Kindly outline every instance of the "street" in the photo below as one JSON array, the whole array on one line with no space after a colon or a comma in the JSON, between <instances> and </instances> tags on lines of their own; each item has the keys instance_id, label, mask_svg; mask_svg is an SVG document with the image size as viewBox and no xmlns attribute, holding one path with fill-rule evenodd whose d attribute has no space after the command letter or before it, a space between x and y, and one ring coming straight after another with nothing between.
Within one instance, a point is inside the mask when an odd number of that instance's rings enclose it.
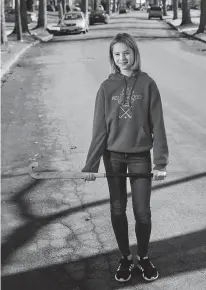
<instances>
[{"instance_id":1,"label":"street","mask_svg":"<svg viewBox=\"0 0 206 290\"><path fill-rule=\"evenodd\" d=\"M57 36L51 42L32 47L19 62L9 75L4 78L2 85L2 251L2 290L33 290L115 290L119 289L168 290L204 290L206 281L206 232L205 228L206 188L206 91L205 87L206 65L206 44L185 38L161 20L148 20L147 13L134 11L127 14L112 16L109 24L91 26L89 33L85 35ZM97 89L110 73L109 58L109 43L117 32L127 32L135 36L141 55L142 70L148 73L156 82L161 92L170 156L167 179L161 183L153 182L152 215L153 225L150 250L152 259L160 272L160 278L153 283L145 284L136 269L129 283L120 284L113 278L120 258L110 220L109 195L106 179L98 179L94 182L86 183L82 180L59 180L37 181L25 174L29 162L38 161L41 168L61 170L80 171L84 166L91 139L94 105ZM130 188L128 184L128 216L131 250L135 257L136 245ZM99 172L105 172L102 162ZM5 174L10 170L11 174Z\"/></svg>"}]
</instances>

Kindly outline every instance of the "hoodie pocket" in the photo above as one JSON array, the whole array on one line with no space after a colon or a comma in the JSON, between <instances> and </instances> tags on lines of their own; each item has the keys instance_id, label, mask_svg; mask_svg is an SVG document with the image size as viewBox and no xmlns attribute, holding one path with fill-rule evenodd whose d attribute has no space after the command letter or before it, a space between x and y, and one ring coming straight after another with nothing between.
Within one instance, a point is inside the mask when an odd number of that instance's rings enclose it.
<instances>
[{"instance_id":1,"label":"hoodie pocket","mask_svg":"<svg viewBox=\"0 0 206 290\"><path fill-rule=\"evenodd\" d=\"M141 126L139 130L138 137L138 143L142 146L148 146L150 145L152 140L151 141L151 136L148 134L143 126Z\"/></svg>"}]
</instances>

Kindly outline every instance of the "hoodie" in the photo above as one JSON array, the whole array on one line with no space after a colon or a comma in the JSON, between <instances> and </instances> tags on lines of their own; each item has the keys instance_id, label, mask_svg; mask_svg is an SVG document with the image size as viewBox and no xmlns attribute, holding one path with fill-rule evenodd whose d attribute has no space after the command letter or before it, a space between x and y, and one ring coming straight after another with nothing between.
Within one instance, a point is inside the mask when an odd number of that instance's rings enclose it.
<instances>
[{"instance_id":1,"label":"hoodie","mask_svg":"<svg viewBox=\"0 0 206 290\"><path fill-rule=\"evenodd\" d=\"M100 160L105 150L127 153L136 153L148 151L153 148L153 157L154 169L162 170L168 163L168 149L163 116L162 105L159 91L155 82L149 75L143 72L135 72L131 77L127 77L119 73L109 75L108 79L102 83L97 93L94 113L92 139L87 157L86 164L82 171L87 172L98 172Z\"/></svg>"}]
</instances>

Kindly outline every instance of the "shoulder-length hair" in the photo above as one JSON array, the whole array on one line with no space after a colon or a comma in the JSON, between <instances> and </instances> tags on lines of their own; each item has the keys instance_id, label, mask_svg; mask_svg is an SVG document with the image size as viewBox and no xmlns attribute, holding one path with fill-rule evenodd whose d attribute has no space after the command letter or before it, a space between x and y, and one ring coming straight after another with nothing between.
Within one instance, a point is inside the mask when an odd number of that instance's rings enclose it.
<instances>
[{"instance_id":1,"label":"shoulder-length hair","mask_svg":"<svg viewBox=\"0 0 206 290\"><path fill-rule=\"evenodd\" d=\"M111 66L112 73L119 73L120 71L119 67L115 64L113 56L113 46L117 43L122 43L126 45L127 47L131 48L134 53L134 63L131 68L132 69L135 71L140 71L141 69L141 65L140 54L139 49L134 38L129 34L125 33L118 33L112 41L109 48L109 58Z\"/></svg>"}]
</instances>

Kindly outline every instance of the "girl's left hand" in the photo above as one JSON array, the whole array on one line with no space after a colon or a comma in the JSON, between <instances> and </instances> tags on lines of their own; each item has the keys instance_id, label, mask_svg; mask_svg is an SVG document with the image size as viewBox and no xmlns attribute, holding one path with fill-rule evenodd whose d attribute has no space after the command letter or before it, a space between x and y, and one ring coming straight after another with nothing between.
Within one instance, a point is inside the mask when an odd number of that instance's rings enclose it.
<instances>
[{"instance_id":1,"label":"girl's left hand","mask_svg":"<svg viewBox=\"0 0 206 290\"><path fill-rule=\"evenodd\" d=\"M153 170L153 180L156 181L161 181L165 179L167 175L167 173L164 169L164 171L157 170Z\"/></svg>"}]
</instances>

